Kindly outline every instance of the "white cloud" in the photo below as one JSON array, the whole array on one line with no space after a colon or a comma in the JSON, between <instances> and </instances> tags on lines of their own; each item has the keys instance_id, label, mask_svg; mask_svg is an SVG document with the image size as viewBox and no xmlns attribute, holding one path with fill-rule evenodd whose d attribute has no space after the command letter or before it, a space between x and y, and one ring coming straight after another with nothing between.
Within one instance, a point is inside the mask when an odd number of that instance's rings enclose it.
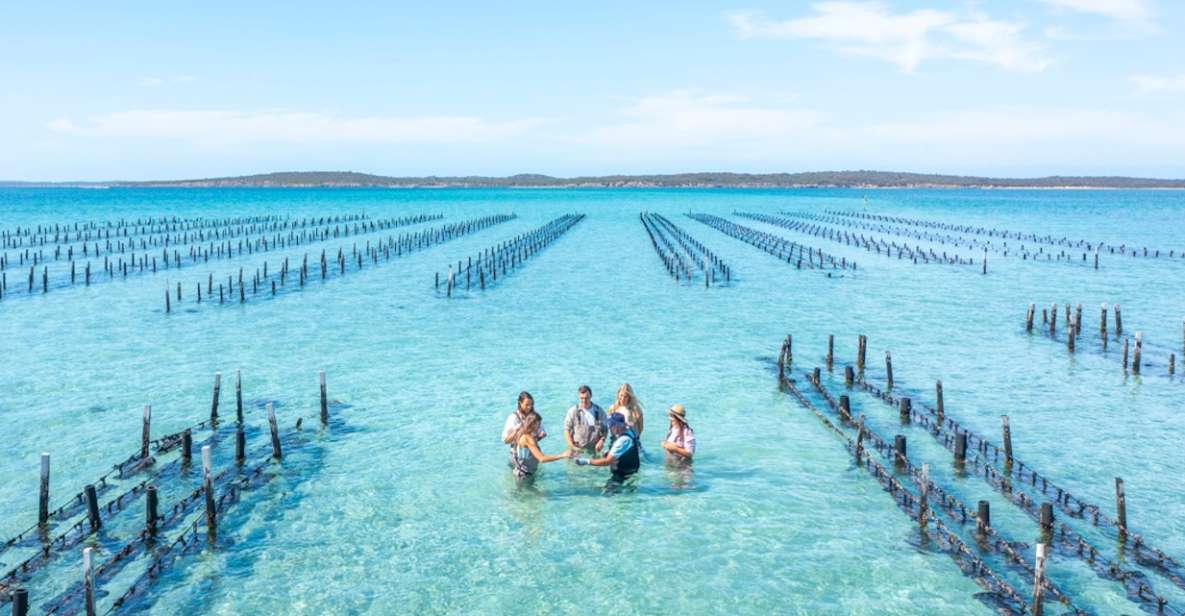
<instances>
[{"instance_id":1,"label":"white cloud","mask_svg":"<svg viewBox=\"0 0 1185 616\"><path fill-rule=\"evenodd\" d=\"M912 72L922 63L930 60L953 59L981 62L1016 71L1042 71L1051 64L1041 45L1025 40L1022 35L1027 26L1023 23L995 20L977 11L959 13L925 8L896 14L883 2L830 1L812 4L813 16L777 21L755 13L732 14L727 18L741 38L797 38L821 40L835 45L837 50L844 53L877 58L894 63L903 71Z\"/></svg>"},{"instance_id":2,"label":"white cloud","mask_svg":"<svg viewBox=\"0 0 1185 616\"><path fill-rule=\"evenodd\" d=\"M1143 74L1131 76L1131 81L1136 87L1139 93L1144 94L1169 93L1185 93L1185 74L1169 76L1159 76Z\"/></svg>"},{"instance_id":3,"label":"white cloud","mask_svg":"<svg viewBox=\"0 0 1185 616\"><path fill-rule=\"evenodd\" d=\"M812 131L825 121L826 115L815 110L752 104L747 97L705 94L693 91L677 91L640 98L622 112L623 121L602 126L578 137L578 141L625 147L691 147L725 143L764 141L776 142Z\"/></svg>"},{"instance_id":4,"label":"white cloud","mask_svg":"<svg viewBox=\"0 0 1185 616\"><path fill-rule=\"evenodd\" d=\"M497 122L466 116L382 116L346 117L325 113L290 111L261 111L251 112L220 110L135 110L90 116L81 125L70 118L56 118L45 125L53 132L87 137L176 139L210 145L253 142L300 143L365 142L380 143L444 143L494 140L521 134L537 124L533 119Z\"/></svg>"},{"instance_id":5,"label":"white cloud","mask_svg":"<svg viewBox=\"0 0 1185 616\"><path fill-rule=\"evenodd\" d=\"M1145 22L1151 17L1151 10L1146 0L1039 0L1044 3L1062 9L1101 16L1119 21L1134 23Z\"/></svg>"}]
</instances>

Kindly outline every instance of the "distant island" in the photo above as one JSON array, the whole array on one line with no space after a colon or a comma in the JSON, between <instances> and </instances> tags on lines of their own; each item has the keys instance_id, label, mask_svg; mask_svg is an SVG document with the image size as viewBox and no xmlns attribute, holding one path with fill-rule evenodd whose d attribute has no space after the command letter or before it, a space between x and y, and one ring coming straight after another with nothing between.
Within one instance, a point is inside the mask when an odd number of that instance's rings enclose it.
<instances>
[{"instance_id":1,"label":"distant island","mask_svg":"<svg viewBox=\"0 0 1185 616\"><path fill-rule=\"evenodd\" d=\"M1006 188L1073 189L1096 188L1119 189L1185 189L1185 179L1163 179L1111 176L1052 176L1033 178L1001 178L861 170L757 174L713 172L655 175L618 175L563 178L537 174L522 174L503 177L457 176L396 177L344 171L279 172L244 176L184 180L87 182L0 182L4 186L147 187L261 187L290 188L311 187L470 188Z\"/></svg>"}]
</instances>

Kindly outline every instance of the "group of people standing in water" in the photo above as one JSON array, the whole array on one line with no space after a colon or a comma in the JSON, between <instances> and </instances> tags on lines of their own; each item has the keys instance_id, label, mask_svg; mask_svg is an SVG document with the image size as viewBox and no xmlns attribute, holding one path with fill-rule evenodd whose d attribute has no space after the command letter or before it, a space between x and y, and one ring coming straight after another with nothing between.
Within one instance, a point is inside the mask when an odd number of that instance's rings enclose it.
<instances>
[{"instance_id":1,"label":"group of people standing in water","mask_svg":"<svg viewBox=\"0 0 1185 616\"><path fill-rule=\"evenodd\" d=\"M645 426L643 409L629 384L625 383L618 389L614 403L606 411L592 401L592 391L586 384L578 387L578 402L567 411L563 422L564 438L567 447L563 454L545 455L538 445L547 435L531 394L525 391L520 393L516 410L508 416L502 434L503 442L510 446L510 466L519 482L530 481L541 464L570 458L575 464L609 468L611 474L606 489L617 489L638 471L642 460L641 436ZM668 465L690 466L696 447L695 433L689 424L683 404L675 404L668 409L669 430L662 444Z\"/></svg>"}]
</instances>

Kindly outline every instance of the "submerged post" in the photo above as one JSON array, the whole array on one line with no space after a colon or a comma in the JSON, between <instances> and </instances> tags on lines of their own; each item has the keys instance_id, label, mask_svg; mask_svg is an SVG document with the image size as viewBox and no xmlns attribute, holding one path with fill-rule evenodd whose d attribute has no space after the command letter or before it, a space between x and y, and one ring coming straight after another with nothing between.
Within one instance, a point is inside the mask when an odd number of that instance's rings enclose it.
<instances>
[{"instance_id":1,"label":"submerged post","mask_svg":"<svg viewBox=\"0 0 1185 616\"><path fill-rule=\"evenodd\" d=\"M891 355L889 351L885 351L886 376L887 380L886 389L891 390L893 386L893 376Z\"/></svg>"},{"instance_id":2,"label":"submerged post","mask_svg":"<svg viewBox=\"0 0 1185 616\"><path fill-rule=\"evenodd\" d=\"M899 404L899 417L902 424L909 424L911 420L912 402L909 397L901 397Z\"/></svg>"},{"instance_id":3,"label":"submerged post","mask_svg":"<svg viewBox=\"0 0 1185 616\"><path fill-rule=\"evenodd\" d=\"M907 459L906 452L907 448L906 437L899 434L894 436L894 463L898 468L902 467Z\"/></svg>"},{"instance_id":4,"label":"submerged post","mask_svg":"<svg viewBox=\"0 0 1185 616\"><path fill-rule=\"evenodd\" d=\"M1142 342L1143 339L1142 332L1137 332L1136 331L1132 365L1132 370L1133 374L1139 374L1141 366Z\"/></svg>"},{"instance_id":5,"label":"submerged post","mask_svg":"<svg viewBox=\"0 0 1185 616\"><path fill-rule=\"evenodd\" d=\"M828 335L828 349L826 363L828 371L831 371L833 367L834 349L834 335Z\"/></svg>"},{"instance_id":6,"label":"submerged post","mask_svg":"<svg viewBox=\"0 0 1185 616\"><path fill-rule=\"evenodd\" d=\"M844 367L844 372L845 386L849 388L853 386L855 380L854 373L854 369L849 365Z\"/></svg>"},{"instance_id":7,"label":"submerged post","mask_svg":"<svg viewBox=\"0 0 1185 616\"><path fill-rule=\"evenodd\" d=\"M956 436L954 458L956 465L960 465L964 464L966 459L967 439L967 434L964 432L959 432Z\"/></svg>"}]
</instances>

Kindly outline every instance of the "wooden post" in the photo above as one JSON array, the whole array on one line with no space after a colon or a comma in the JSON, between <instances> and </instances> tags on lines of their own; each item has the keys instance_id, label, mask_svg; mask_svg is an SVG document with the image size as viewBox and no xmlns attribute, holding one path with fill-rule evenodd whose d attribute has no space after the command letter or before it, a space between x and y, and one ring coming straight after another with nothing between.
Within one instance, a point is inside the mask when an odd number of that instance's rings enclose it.
<instances>
[{"instance_id":1,"label":"wooden post","mask_svg":"<svg viewBox=\"0 0 1185 616\"><path fill-rule=\"evenodd\" d=\"M834 350L834 335L828 335L828 349L826 362L827 368L830 372L833 368Z\"/></svg>"},{"instance_id":2,"label":"wooden post","mask_svg":"<svg viewBox=\"0 0 1185 616\"><path fill-rule=\"evenodd\" d=\"M243 421L242 387L241 382L241 369L236 369L235 384L236 408L236 422L242 425Z\"/></svg>"},{"instance_id":3,"label":"wooden post","mask_svg":"<svg viewBox=\"0 0 1185 616\"><path fill-rule=\"evenodd\" d=\"M936 416L937 422L936 429L940 431L944 422L944 398L942 381L938 380L936 383Z\"/></svg>"},{"instance_id":4,"label":"wooden post","mask_svg":"<svg viewBox=\"0 0 1185 616\"><path fill-rule=\"evenodd\" d=\"M327 388L326 383L326 374L324 370L319 373L320 397L320 417L323 425L327 425L329 416L328 413Z\"/></svg>"},{"instance_id":5,"label":"wooden post","mask_svg":"<svg viewBox=\"0 0 1185 616\"><path fill-rule=\"evenodd\" d=\"M859 419L858 424L858 430L855 448L855 456L857 465L862 464L863 441L865 434L865 419L862 413Z\"/></svg>"},{"instance_id":6,"label":"wooden post","mask_svg":"<svg viewBox=\"0 0 1185 616\"><path fill-rule=\"evenodd\" d=\"M839 412L841 417L845 422L849 422L851 418L850 399L848 395L842 394L839 398Z\"/></svg>"},{"instance_id":7,"label":"wooden post","mask_svg":"<svg viewBox=\"0 0 1185 616\"><path fill-rule=\"evenodd\" d=\"M216 371L215 381L213 391L210 416L211 420L216 421L218 417L218 409L220 396L221 382L221 373Z\"/></svg>"},{"instance_id":8,"label":"wooden post","mask_svg":"<svg viewBox=\"0 0 1185 616\"><path fill-rule=\"evenodd\" d=\"M140 457L145 460L149 457L150 439L151 409L151 405L145 405L143 410L141 443L140 452Z\"/></svg>"},{"instance_id":9,"label":"wooden post","mask_svg":"<svg viewBox=\"0 0 1185 616\"><path fill-rule=\"evenodd\" d=\"M907 459L906 454L907 448L906 437L903 435L897 434L894 439L894 464L900 468Z\"/></svg>"},{"instance_id":10,"label":"wooden post","mask_svg":"<svg viewBox=\"0 0 1185 616\"><path fill-rule=\"evenodd\" d=\"M989 528L991 528L990 511L990 503L986 500L979 500L976 518L976 531L979 536L985 536Z\"/></svg>"},{"instance_id":11,"label":"wooden post","mask_svg":"<svg viewBox=\"0 0 1185 616\"><path fill-rule=\"evenodd\" d=\"M849 365L844 367L845 381L845 386L849 388L853 386L855 379L854 374L854 370L852 366Z\"/></svg>"},{"instance_id":12,"label":"wooden post","mask_svg":"<svg viewBox=\"0 0 1185 616\"><path fill-rule=\"evenodd\" d=\"M215 534L217 525L216 516L216 508L214 491L212 479L211 445L203 445L201 452L203 471L203 488L205 500L205 512L207 531L211 536Z\"/></svg>"},{"instance_id":13,"label":"wooden post","mask_svg":"<svg viewBox=\"0 0 1185 616\"><path fill-rule=\"evenodd\" d=\"M1012 454L1012 445L1009 419L1007 415L1002 415L1003 439L1003 443L1005 458L1005 465L1006 471L1010 470L1013 461Z\"/></svg>"},{"instance_id":14,"label":"wooden post","mask_svg":"<svg viewBox=\"0 0 1185 616\"><path fill-rule=\"evenodd\" d=\"M920 528L924 531L927 523L928 512L927 510L928 506L927 501L929 485L929 467L928 463L923 463L919 484L919 501L918 520Z\"/></svg>"},{"instance_id":15,"label":"wooden post","mask_svg":"<svg viewBox=\"0 0 1185 616\"><path fill-rule=\"evenodd\" d=\"M909 397L901 397L899 404L899 417L902 424L909 424L911 420L912 402Z\"/></svg>"},{"instance_id":16,"label":"wooden post","mask_svg":"<svg viewBox=\"0 0 1185 616\"><path fill-rule=\"evenodd\" d=\"M1170 376L1174 374L1175 370L1175 353L1170 353L1169 361L1168 366L1168 372Z\"/></svg>"},{"instance_id":17,"label":"wooden post","mask_svg":"<svg viewBox=\"0 0 1185 616\"><path fill-rule=\"evenodd\" d=\"M1116 506L1117 510L1117 521L1119 536L1121 540L1126 540L1127 532L1127 525L1126 504L1123 478L1115 477Z\"/></svg>"},{"instance_id":18,"label":"wooden post","mask_svg":"<svg viewBox=\"0 0 1185 616\"><path fill-rule=\"evenodd\" d=\"M889 351L885 351L885 358L887 382L886 387L887 390L891 390L893 387L893 376L891 355Z\"/></svg>"},{"instance_id":19,"label":"wooden post","mask_svg":"<svg viewBox=\"0 0 1185 616\"><path fill-rule=\"evenodd\" d=\"M1106 303L1101 304L1100 321L1100 337L1105 341L1107 337L1107 317L1108 307Z\"/></svg>"},{"instance_id":20,"label":"wooden post","mask_svg":"<svg viewBox=\"0 0 1185 616\"><path fill-rule=\"evenodd\" d=\"M1129 353L1130 339L1124 339L1123 356L1123 360L1122 362L1124 371L1126 372L1128 368L1129 364Z\"/></svg>"},{"instance_id":21,"label":"wooden post","mask_svg":"<svg viewBox=\"0 0 1185 616\"><path fill-rule=\"evenodd\" d=\"M148 485L146 493L146 531L151 536L156 535L158 526L158 494L156 485Z\"/></svg>"},{"instance_id":22,"label":"wooden post","mask_svg":"<svg viewBox=\"0 0 1185 616\"><path fill-rule=\"evenodd\" d=\"M1122 335L1122 330L1121 309L1120 304L1116 303L1114 307L1116 329L1116 333L1117 337Z\"/></svg>"},{"instance_id":23,"label":"wooden post","mask_svg":"<svg viewBox=\"0 0 1185 616\"><path fill-rule=\"evenodd\" d=\"M1132 366L1132 370L1133 374L1139 374L1141 366L1142 340L1142 332L1136 332Z\"/></svg>"},{"instance_id":24,"label":"wooden post","mask_svg":"<svg viewBox=\"0 0 1185 616\"><path fill-rule=\"evenodd\" d=\"M961 465L965 463L966 458L967 440L967 434L964 432L959 432L956 436L954 458L957 465Z\"/></svg>"},{"instance_id":25,"label":"wooden post","mask_svg":"<svg viewBox=\"0 0 1185 616\"><path fill-rule=\"evenodd\" d=\"M278 460L282 458L282 453L276 418L272 403L268 402L267 406L268 420L270 429L273 457Z\"/></svg>"},{"instance_id":26,"label":"wooden post","mask_svg":"<svg viewBox=\"0 0 1185 616\"><path fill-rule=\"evenodd\" d=\"M1069 353L1074 353L1075 349L1075 339L1077 335L1077 322L1071 319L1067 324L1067 345Z\"/></svg>"},{"instance_id":27,"label":"wooden post","mask_svg":"<svg viewBox=\"0 0 1185 616\"><path fill-rule=\"evenodd\" d=\"M862 374L865 367L866 352L867 346L867 338L865 335L861 334L858 339L857 368Z\"/></svg>"},{"instance_id":28,"label":"wooden post","mask_svg":"<svg viewBox=\"0 0 1185 616\"><path fill-rule=\"evenodd\" d=\"M100 514L96 491L93 485L89 484L84 487L84 496L88 519L92 531L97 530L101 527L101 523Z\"/></svg>"},{"instance_id":29,"label":"wooden post","mask_svg":"<svg viewBox=\"0 0 1185 616\"><path fill-rule=\"evenodd\" d=\"M1038 543L1036 546L1036 555L1034 579L1034 586L1032 606L1032 612L1033 616L1043 616L1043 604L1044 581L1046 565L1047 543Z\"/></svg>"},{"instance_id":30,"label":"wooden post","mask_svg":"<svg viewBox=\"0 0 1185 616\"><path fill-rule=\"evenodd\" d=\"M42 452L40 458L40 478L39 503L38 524L44 526L48 521L49 514L50 460L50 454Z\"/></svg>"},{"instance_id":31,"label":"wooden post","mask_svg":"<svg viewBox=\"0 0 1185 616\"><path fill-rule=\"evenodd\" d=\"M812 381L815 385L819 385L821 382L821 369L816 366L813 370L811 377Z\"/></svg>"},{"instance_id":32,"label":"wooden post","mask_svg":"<svg viewBox=\"0 0 1185 616\"><path fill-rule=\"evenodd\" d=\"M182 434L181 458L183 465L188 465L191 459L192 447L192 435L190 429L185 429Z\"/></svg>"},{"instance_id":33,"label":"wooden post","mask_svg":"<svg viewBox=\"0 0 1185 616\"><path fill-rule=\"evenodd\" d=\"M12 616L28 616L28 591L24 588L17 588L12 591Z\"/></svg>"},{"instance_id":34,"label":"wooden post","mask_svg":"<svg viewBox=\"0 0 1185 616\"><path fill-rule=\"evenodd\" d=\"M242 464L245 459L245 433L241 424L236 427L235 444L235 459L238 464Z\"/></svg>"},{"instance_id":35,"label":"wooden post","mask_svg":"<svg viewBox=\"0 0 1185 616\"><path fill-rule=\"evenodd\" d=\"M1027 311L1026 318L1026 332L1030 333L1032 332L1035 313L1035 303L1030 303Z\"/></svg>"},{"instance_id":36,"label":"wooden post","mask_svg":"<svg viewBox=\"0 0 1185 616\"><path fill-rule=\"evenodd\" d=\"M92 557L94 548L86 546L83 550L83 567L84 607L86 616L96 616L96 610L94 592L94 578L92 562Z\"/></svg>"},{"instance_id":37,"label":"wooden post","mask_svg":"<svg viewBox=\"0 0 1185 616\"><path fill-rule=\"evenodd\" d=\"M1053 517L1052 504L1047 502L1040 505L1039 514L1039 523L1042 533L1047 534L1052 533L1053 527Z\"/></svg>"}]
</instances>

